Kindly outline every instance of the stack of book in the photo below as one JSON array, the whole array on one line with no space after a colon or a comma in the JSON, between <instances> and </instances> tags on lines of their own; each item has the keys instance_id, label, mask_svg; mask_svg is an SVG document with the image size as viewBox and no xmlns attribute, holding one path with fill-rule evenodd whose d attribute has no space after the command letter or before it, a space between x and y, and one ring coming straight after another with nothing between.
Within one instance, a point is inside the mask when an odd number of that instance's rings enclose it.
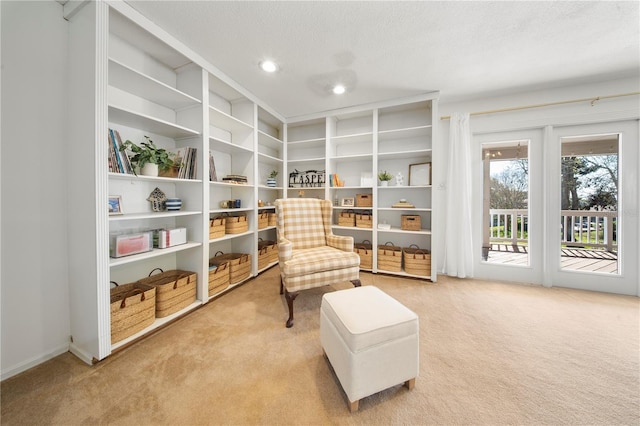
<instances>
[{"instance_id":1,"label":"stack of book","mask_svg":"<svg viewBox=\"0 0 640 426\"><path fill-rule=\"evenodd\" d=\"M230 174L232 175L227 175L223 178L223 182L227 183L240 184L247 184L248 182L247 177L242 175Z\"/></svg>"},{"instance_id":2,"label":"stack of book","mask_svg":"<svg viewBox=\"0 0 640 426\"><path fill-rule=\"evenodd\" d=\"M119 151L123 144L118 130L108 129L108 147L109 151L108 162L108 171L112 173L129 174L135 174L129 158L124 151Z\"/></svg>"},{"instance_id":3,"label":"stack of book","mask_svg":"<svg viewBox=\"0 0 640 426\"><path fill-rule=\"evenodd\" d=\"M197 175L197 148L187 147L185 148L181 148L173 151L175 155L173 158L174 162L174 167L178 168L177 178L184 179L196 179Z\"/></svg>"}]
</instances>

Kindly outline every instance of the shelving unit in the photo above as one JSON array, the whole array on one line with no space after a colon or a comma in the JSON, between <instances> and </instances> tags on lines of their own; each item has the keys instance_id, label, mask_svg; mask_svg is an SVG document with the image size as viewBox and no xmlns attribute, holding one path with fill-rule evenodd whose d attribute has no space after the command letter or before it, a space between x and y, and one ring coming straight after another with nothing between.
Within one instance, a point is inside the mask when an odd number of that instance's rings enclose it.
<instances>
[{"instance_id":1,"label":"shelving unit","mask_svg":"<svg viewBox=\"0 0 640 426\"><path fill-rule=\"evenodd\" d=\"M431 185L378 187L376 176L381 169L408 174L408 164L431 161L437 98L436 92L404 100L344 109L288 122L201 58L123 2L84 2L69 24L70 92L70 113L74 120L67 147L69 162L68 204L75 207L69 212L70 297L71 351L89 364L105 358L115 350L184 315L242 283L236 283L210 297L208 293L208 263L217 252L252 254L250 279L278 262L258 268L258 241L276 241L276 226L258 227L260 213L275 213L274 200L288 197L353 198L362 193L373 194L373 207L334 206L334 218L342 210L371 211L373 228L332 227L337 234L352 235L356 241L369 240L375 246L391 239L398 245L416 244L431 251L433 212ZM156 320L149 328L113 345L110 338L110 282L127 283L136 281L158 267L164 270L182 269L197 273L196 301L175 314ZM189 147L197 150L196 179L153 177L108 172L108 128L117 131L123 139L139 144L147 135L157 146L171 150ZM180 227L187 228L187 244L115 259L109 257L109 235L114 232ZM248 231L209 240L209 220L223 214L242 214L247 216ZM147 197L157 187L169 197L182 198L182 210L173 212L153 212ZM289 187L289 172L325 171L325 182L312 187ZM419 214L423 228L418 231L399 230L401 214ZM106 207L109 196L121 196L123 214L110 216ZM401 197L414 202L416 209L395 209L390 206ZM221 181L227 175L245 175L247 183L237 184ZM331 187L329 175L336 172L345 183L344 187ZM241 200L241 208L222 208L221 201ZM377 229L376 224L386 220L393 226L390 230ZM272 171L278 171L275 186L266 181ZM216 179L210 181L210 154L213 160ZM430 276L418 277L436 280L435 267ZM374 249L374 273L385 272L376 268Z\"/></svg>"},{"instance_id":2,"label":"shelving unit","mask_svg":"<svg viewBox=\"0 0 640 426\"><path fill-rule=\"evenodd\" d=\"M409 276L436 281L435 255L432 251L432 185L409 186L409 165L414 164L432 162L432 142L437 101L437 92L405 100L356 107L327 113L323 118L305 119L288 123L289 137L287 143L288 156L287 167L289 171L323 167L328 175L336 173L345 186L328 186L319 190L308 188L289 188L289 196L296 196L295 191L304 190L304 197L323 197L334 201L333 229L336 234L353 236L356 243L368 240L373 244L373 272ZM425 276L408 274L404 271L392 272L377 268L377 247L389 241L400 247L415 245L431 252L431 273ZM351 210L357 214L370 211L372 218L372 228L363 228L338 225L338 215L345 210ZM372 207L342 206L342 199L355 199L358 194L371 194L373 201ZM396 185L396 179L388 186L379 186L377 175L380 170L387 170L395 177L399 171L403 177L403 185ZM402 214L420 216L421 230L410 231L401 229ZM402 199L407 199L415 208L395 208L391 206ZM378 223L388 223L391 229L378 229ZM324 147L324 158L319 154Z\"/></svg>"}]
</instances>

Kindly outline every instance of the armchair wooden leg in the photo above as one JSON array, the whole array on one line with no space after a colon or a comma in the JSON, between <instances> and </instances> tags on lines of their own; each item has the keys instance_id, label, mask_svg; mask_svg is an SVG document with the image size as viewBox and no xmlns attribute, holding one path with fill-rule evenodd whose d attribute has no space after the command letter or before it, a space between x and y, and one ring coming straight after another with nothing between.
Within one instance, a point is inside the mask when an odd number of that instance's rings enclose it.
<instances>
[{"instance_id":1,"label":"armchair wooden leg","mask_svg":"<svg viewBox=\"0 0 640 426\"><path fill-rule=\"evenodd\" d=\"M293 302L298 295L298 292L290 293L285 289L284 292L288 307L289 311L289 317L286 323L286 328L291 328L293 325Z\"/></svg>"},{"instance_id":2,"label":"armchair wooden leg","mask_svg":"<svg viewBox=\"0 0 640 426\"><path fill-rule=\"evenodd\" d=\"M354 279L356 280L351 280L352 283L354 287L359 287L361 286L361 282L360 279Z\"/></svg>"},{"instance_id":3,"label":"armchair wooden leg","mask_svg":"<svg viewBox=\"0 0 640 426\"><path fill-rule=\"evenodd\" d=\"M282 296L284 288L282 276L281 275L280 286L280 293Z\"/></svg>"}]
</instances>

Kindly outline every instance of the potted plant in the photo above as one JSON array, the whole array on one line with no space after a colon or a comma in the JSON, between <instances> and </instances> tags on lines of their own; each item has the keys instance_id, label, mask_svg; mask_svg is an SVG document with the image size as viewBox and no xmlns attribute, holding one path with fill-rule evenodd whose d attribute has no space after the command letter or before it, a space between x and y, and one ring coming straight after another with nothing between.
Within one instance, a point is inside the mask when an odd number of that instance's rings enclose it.
<instances>
[{"instance_id":1,"label":"potted plant","mask_svg":"<svg viewBox=\"0 0 640 426\"><path fill-rule=\"evenodd\" d=\"M276 178L278 174L278 171L274 169L275 170L272 170L268 176L267 181L267 186L270 187L276 187L277 183Z\"/></svg>"},{"instance_id":2,"label":"potted plant","mask_svg":"<svg viewBox=\"0 0 640 426\"><path fill-rule=\"evenodd\" d=\"M392 179L392 175L385 170L386 171L380 172L378 174L378 178L381 182L381 186L388 186L388 182Z\"/></svg>"},{"instance_id":3,"label":"potted plant","mask_svg":"<svg viewBox=\"0 0 640 426\"><path fill-rule=\"evenodd\" d=\"M151 176L158 176L158 170L166 171L170 169L174 164L173 158L174 154L167 151L163 148L158 148L148 136L144 136L147 141L137 145L129 140L126 140L120 148L120 152L128 149L135 154L130 159L133 166L137 167L142 175Z\"/></svg>"}]
</instances>

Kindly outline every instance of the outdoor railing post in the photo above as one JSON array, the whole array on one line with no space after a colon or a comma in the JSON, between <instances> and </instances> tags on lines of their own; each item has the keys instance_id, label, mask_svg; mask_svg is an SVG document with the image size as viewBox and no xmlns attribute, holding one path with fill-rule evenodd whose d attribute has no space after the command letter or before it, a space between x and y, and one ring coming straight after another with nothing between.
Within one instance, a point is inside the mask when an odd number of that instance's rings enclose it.
<instances>
[{"instance_id":1,"label":"outdoor railing post","mask_svg":"<svg viewBox=\"0 0 640 426\"><path fill-rule=\"evenodd\" d=\"M613 218L611 214L607 214L609 215L606 215L605 225L606 229L605 228L606 234L606 250L609 252L613 252Z\"/></svg>"}]
</instances>

